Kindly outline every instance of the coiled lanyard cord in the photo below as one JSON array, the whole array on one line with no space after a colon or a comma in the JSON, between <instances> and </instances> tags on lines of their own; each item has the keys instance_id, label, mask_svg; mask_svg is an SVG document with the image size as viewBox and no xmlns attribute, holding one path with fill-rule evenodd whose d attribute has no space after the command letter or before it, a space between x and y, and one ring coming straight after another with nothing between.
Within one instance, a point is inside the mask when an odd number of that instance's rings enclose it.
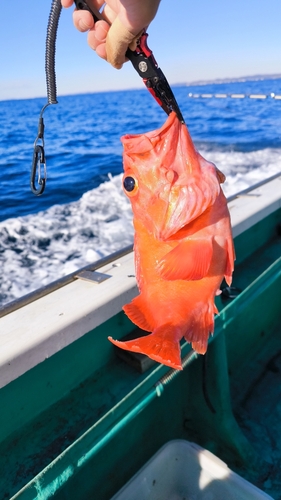
<instances>
[{"instance_id":1,"label":"coiled lanyard cord","mask_svg":"<svg viewBox=\"0 0 281 500\"><path fill-rule=\"evenodd\" d=\"M38 128L38 133L34 145L34 149L30 179L30 185L32 192L39 197L44 191L47 177L47 171L44 144L44 127L43 114L45 110L49 105L58 103L57 98L57 93L55 67L55 56L57 32L59 20L62 8L60 0L53 0L52 3L48 21L46 41L45 58L45 67L47 91L47 96L48 102L43 107L40 113Z\"/></svg>"}]
</instances>

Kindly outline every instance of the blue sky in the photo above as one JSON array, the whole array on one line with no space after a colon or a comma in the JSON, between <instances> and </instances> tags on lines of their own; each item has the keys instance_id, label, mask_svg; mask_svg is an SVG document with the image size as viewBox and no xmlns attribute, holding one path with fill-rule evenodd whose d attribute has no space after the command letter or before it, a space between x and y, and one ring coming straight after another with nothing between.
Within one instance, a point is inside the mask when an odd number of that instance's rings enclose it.
<instances>
[{"instance_id":1,"label":"blue sky","mask_svg":"<svg viewBox=\"0 0 281 500\"><path fill-rule=\"evenodd\" d=\"M162 0L157 16L149 28L149 46L153 51L157 61L170 83L179 83L263 74L281 74L281 32L280 28L281 10L281 0L266 0L268 1L246 0ZM1 2L0 37L1 52L0 99L27 98L45 95L44 57L46 29L51 0L15 0L11 2ZM58 33L56 66L58 95L117 89L134 88L142 86L141 80L129 62L119 71L115 70L95 55L87 45L85 36L74 29L71 16L72 9L62 11Z\"/></svg>"}]
</instances>

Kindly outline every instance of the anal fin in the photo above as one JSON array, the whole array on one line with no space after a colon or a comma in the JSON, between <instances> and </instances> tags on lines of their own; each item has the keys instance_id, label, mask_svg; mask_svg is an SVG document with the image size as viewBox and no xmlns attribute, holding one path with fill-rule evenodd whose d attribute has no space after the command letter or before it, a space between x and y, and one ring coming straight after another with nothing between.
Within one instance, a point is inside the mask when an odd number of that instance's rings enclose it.
<instances>
[{"instance_id":1,"label":"anal fin","mask_svg":"<svg viewBox=\"0 0 281 500\"><path fill-rule=\"evenodd\" d=\"M227 256L226 267L224 276L228 286L230 286L232 282L232 274L234 269L235 253L233 242L232 238L228 238L227 241Z\"/></svg>"},{"instance_id":2,"label":"anal fin","mask_svg":"<svg viewBox=\"0 0 281 500\"><path fill-rule=\"evenodd\" d=\"M192 348L199 354L205 354L207 350L209 336L213 334L214 330L214 313L219 313L212 297L208 301L200 304L199 305L198 309L194 311L194 315L188 329L187 330L184 335L185 339L192 344Z\"/></svg>"}]
</instances>

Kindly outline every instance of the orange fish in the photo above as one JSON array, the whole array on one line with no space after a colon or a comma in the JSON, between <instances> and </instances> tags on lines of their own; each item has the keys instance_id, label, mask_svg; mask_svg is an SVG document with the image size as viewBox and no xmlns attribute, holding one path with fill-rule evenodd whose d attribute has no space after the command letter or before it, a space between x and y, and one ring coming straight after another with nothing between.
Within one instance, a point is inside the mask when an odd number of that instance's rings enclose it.
<instances>
[{"instance_id":1,"label":"orange fish","mask_svg":"<svg viewBox=\"0 0 281 500\"><path fill-rule=\"evenodd\" d=\"M176 115L173 111L161 129L141 135L127 135L122 138L124 149L124 168L123 187L126 194L130 199L134 217L135 239L134 243L136 276L140 294L123 308L128 317L140 328L152 333L147 336L124 342L110 339L115 345L129 351L140 352L161 363L177 369L182 369L181 360L180 341L183 337L192 344L192 348L200 354L206 353L209 335L214 332L214 314L218 312L214 302L215 295L219 294L219 288L224 276L230 286L234 264L234 251L229 212L225 198L220 185L225 179L224 175L211 163L207 161L196 151L186 126L179 121Z\"/></svg>"}]
</instances>

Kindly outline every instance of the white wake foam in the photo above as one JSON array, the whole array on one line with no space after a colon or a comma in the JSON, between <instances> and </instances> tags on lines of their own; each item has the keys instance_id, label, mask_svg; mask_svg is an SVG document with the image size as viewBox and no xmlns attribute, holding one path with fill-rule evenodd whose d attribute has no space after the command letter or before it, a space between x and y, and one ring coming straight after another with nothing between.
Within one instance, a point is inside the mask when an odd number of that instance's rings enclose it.
<instances>
[{"instance_id":1,"label":"white wake foam","mask_svg":"<svg viewBox=\"0 0 281 500\"><path fill-rule=\"evenodd\" d=\"M7 220L0 223L0 264L3 271L0 280L0 297L2 294L2 304L28 293L76 270L81 267L130 244L133 240L133 231L131 207L121 188L121 174L102 184L98 187L84 194L80 200L64 205L56 205L45 211L30 215Z\"/></svg>"}]
</instances>

